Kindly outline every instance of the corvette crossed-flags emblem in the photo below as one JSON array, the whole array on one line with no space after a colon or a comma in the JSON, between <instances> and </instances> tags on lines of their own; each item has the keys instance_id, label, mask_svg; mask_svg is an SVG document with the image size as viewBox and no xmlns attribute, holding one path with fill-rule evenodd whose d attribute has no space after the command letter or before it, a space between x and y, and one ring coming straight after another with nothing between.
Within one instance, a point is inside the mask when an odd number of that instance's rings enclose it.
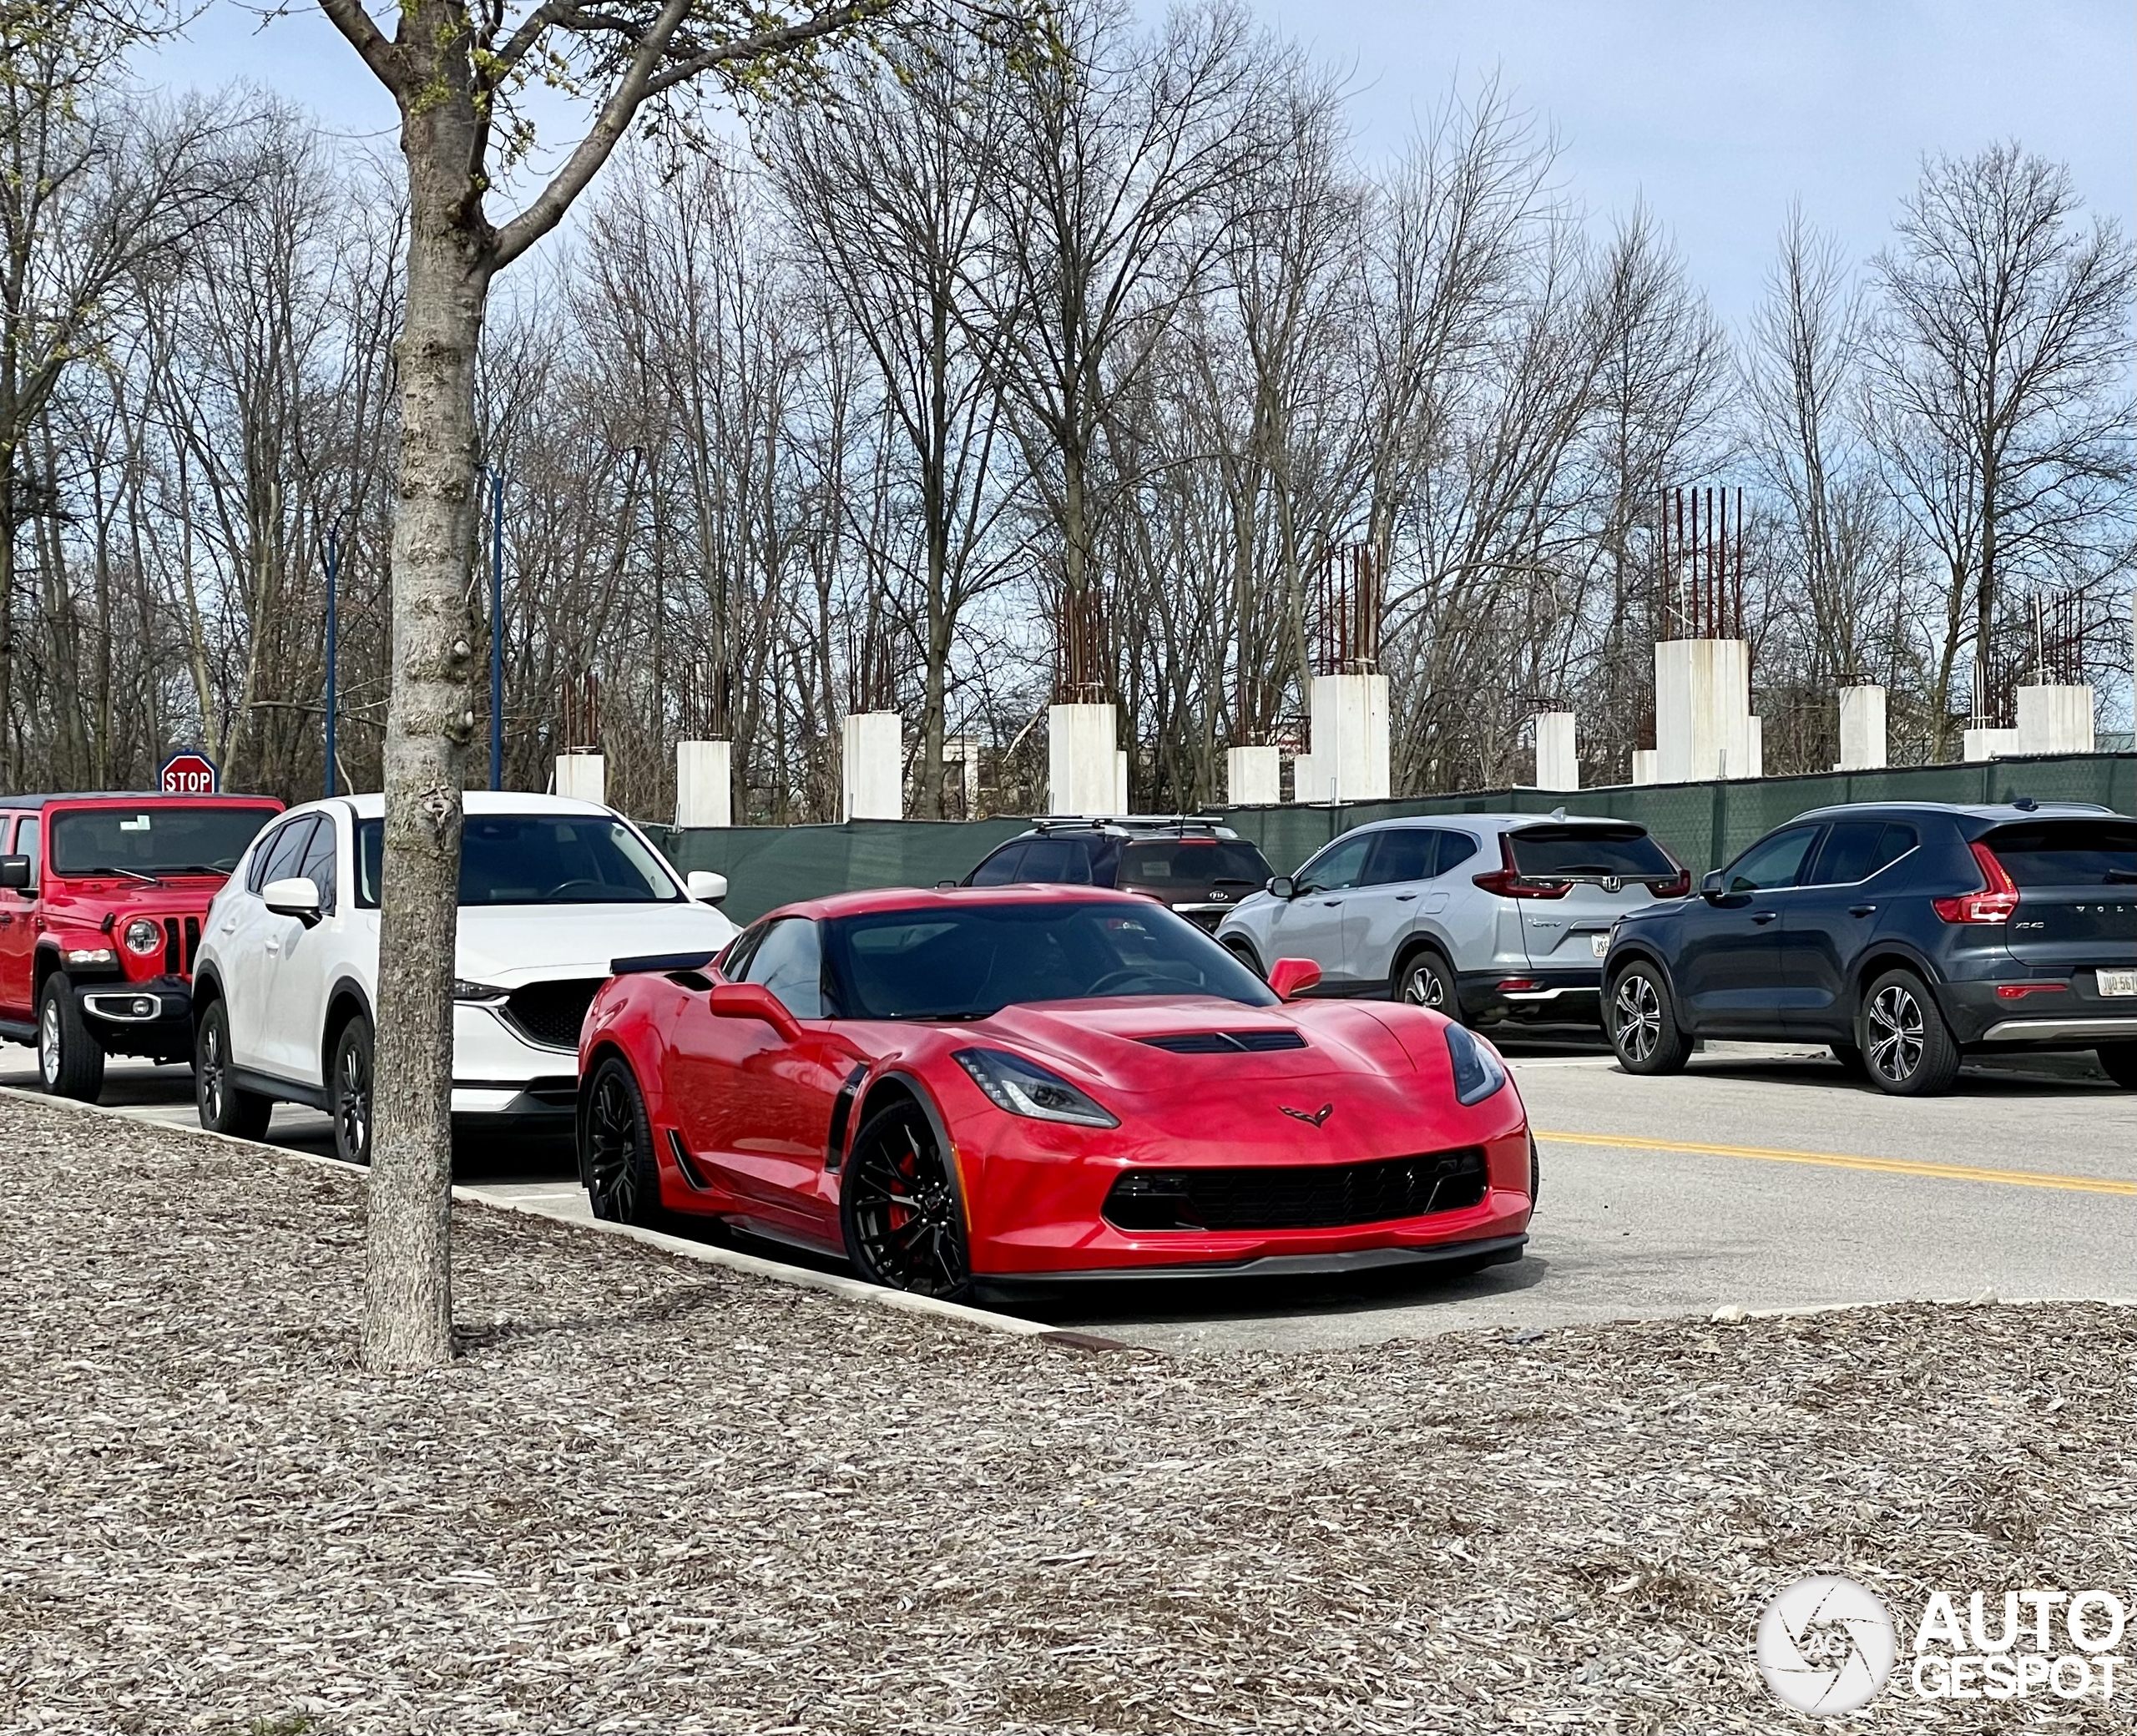
<instances>
[{"instance_id":1,"label":"corvette crossed-flags emblem","mask_svg":"<svg viewBox=\"0 0 2137 1736\"><path fill-rule=\"evenodd\" d=\"M1318 1111L1311 1112L1286 1106L1279 1106L1281 1113L1294 1118L1308 1123L1318 1128L1321 1126L1332 1113L1334 1106L1332 1103L1325 1103Z\"/></svg>"}]
</instances>

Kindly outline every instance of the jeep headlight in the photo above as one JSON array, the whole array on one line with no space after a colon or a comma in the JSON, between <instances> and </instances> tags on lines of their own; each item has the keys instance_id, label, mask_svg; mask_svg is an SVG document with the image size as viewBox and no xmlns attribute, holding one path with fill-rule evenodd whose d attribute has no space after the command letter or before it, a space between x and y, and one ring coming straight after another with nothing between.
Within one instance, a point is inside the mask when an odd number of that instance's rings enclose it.
<instances>
[{"instance_id":1,"label":"jeep headlight","mask_svg":"<svg viewBox=\"0 0 2137 1736\"><path fill-rule=\"evenodd\" d=\"M160 950L164 946L164 936L159 925L147 917L136 917L127 924L123 932L123 939L127 950L138 956L148 956Z\"/></svg>"}]
</instances>

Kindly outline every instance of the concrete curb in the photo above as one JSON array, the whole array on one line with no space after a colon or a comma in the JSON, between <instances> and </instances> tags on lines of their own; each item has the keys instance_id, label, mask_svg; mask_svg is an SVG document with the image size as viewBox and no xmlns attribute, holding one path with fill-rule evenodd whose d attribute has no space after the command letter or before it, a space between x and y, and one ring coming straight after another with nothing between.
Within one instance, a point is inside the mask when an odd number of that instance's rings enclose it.
<instances>
[{"instance_id":1,"label":"concrete curb","mask_svg":"<svg viewBox=\"0 0 2137 1736\"><path fill-rule=\"evenodd\" d=\"M1131 1349L1127 1345L1008 1315L872 1285L856 1279L792 1265L630 1225L577 1220L546 1211L535 1204L495 1199L469 1187L455 1185L452 1191L455 1203L543 1219L568 1229L630 1239L660 1251L735 1271L897 1311L946 1319L1006 1335L1040 1339L1075 1348L1104 1350ZM144 1121L117 1108L56 1098L22 1088L0 1087L0 1096L106 1118L189 1137L220 1141L280 1160L308 1165L355 1179L365 1174L336 1158L198 1128Z\"/></svg>"}]
</instances>

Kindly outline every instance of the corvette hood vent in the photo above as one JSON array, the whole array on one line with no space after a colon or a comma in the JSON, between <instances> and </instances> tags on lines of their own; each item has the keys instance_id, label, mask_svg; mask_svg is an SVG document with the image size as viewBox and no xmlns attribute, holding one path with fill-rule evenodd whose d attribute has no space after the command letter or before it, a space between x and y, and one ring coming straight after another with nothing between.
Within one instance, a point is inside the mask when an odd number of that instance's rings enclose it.
<instances>
[{"instance_id":1,"label":"corvette hood vent","mask_svg":"<svg viewBox=\"0 0 2137 1736\"><path fill-rule=\"evenodd\" d=\"M1257 1053L1306 1048L1305 1037L1293 1029L1257 1029L1231 1032L1210 1031L1149 1036L1136 1039L1145 1045L1179 1054L1225 1054L1245 1052Z\"/></svg>"}]
</instances>

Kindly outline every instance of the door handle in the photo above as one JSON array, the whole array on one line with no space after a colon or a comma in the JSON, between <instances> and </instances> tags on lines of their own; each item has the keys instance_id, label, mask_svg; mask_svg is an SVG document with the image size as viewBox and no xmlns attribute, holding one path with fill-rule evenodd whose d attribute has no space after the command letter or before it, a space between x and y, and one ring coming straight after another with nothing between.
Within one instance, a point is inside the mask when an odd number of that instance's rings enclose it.
<instances>
[{"instance_id":1,"label":"door handle","mask_svg":"<svg viewBox=\"0 0 2137 1736\"><path fill-rule=\"evenodd\" d=\"M1396 895L1397 901L1410 901L1415 899L1417 895L1413 892Z\"/></svg>"},{"instance_id":2,"label":"door handle","mask_svg":"<svg viewBox=\"0 0 2137 1736\"><path fill-rule=\"evenodd\" d=\"M270 937L264 943L264 950L270 954L279 953L281 943L279 937Z\"/></svg>"},{"instance_id":3,"label":"door handle","mask_svg":"<svg viewBox=\"0 0 2137 1736\"><path fill-rule=\"evenodd\" d=\"M234 931L237 925L235 914L226 917L220 926L219 931L226 934Z\"/></svg>"},{"instance_id":4,"label":"door handle","mask_svg":"<svg viewBox=\"0 0 2137 1736\"><path fill-rule=\"evenodd\" d=\"M1877 912L1877 906L1874 904L1864 904L1850 907L1849 915L1857 917L1863 917Z\"/></svg>"},{"instance_id":5,"label":"door handle","mask_svg":"<svg viewBox=\"0 0 2137 1736\"><path fill-rule=\"evenodd\" d=\"M1763 925L1776 920L1779 913L1773 911L1753 912L1751 918L1754 923Z\"/></svg>"}]
</instances>

